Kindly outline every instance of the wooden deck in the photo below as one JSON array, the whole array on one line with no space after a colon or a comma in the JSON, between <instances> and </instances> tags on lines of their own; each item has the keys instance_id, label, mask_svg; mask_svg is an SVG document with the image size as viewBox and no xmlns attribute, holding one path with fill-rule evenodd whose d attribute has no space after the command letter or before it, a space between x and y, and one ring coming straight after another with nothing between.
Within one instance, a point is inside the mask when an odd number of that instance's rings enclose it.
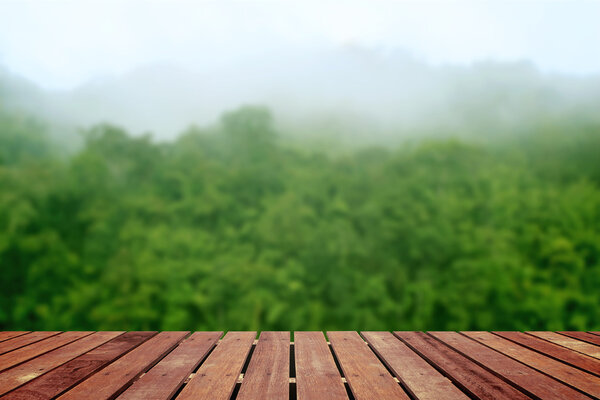
<instances>
[{"instance_id":1,"label":"wooden deck","mask_svg":"<svg viewBox=\"0 0 600 400\"><path fill-rule=\"evenodd\" d=\"M258 338L255 332L164 332L0 332L0 399L212 399L302 399L435 399L600 399L600 332L360 332L296 332L274 332L262 332Z\"/></svg>"}]
</instances>

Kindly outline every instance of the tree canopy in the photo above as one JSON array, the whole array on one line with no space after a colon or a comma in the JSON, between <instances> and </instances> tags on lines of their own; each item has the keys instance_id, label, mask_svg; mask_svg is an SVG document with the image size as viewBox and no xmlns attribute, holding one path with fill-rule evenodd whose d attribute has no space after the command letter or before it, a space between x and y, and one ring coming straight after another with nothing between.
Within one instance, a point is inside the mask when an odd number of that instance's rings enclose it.
<instances>
[{"instance_id":1,"label":"tree canopy","mask_svg":"<svg viewBox=\"0 0 600 400\"><path fill-rule=\"evenodd\" d=\"M600 329L600 126L564 120L549 127L540 123L521 135L494 142L446 138L416 140L397 147L367 146L337 154L318 147L288 145L277 133L267 108L245 107L225 114L217 128L191 128L172 142L155 142L148 136L133 136L114 125L98 125L84 132L84 146L69 156L58 155L42 124L16 114L0 113L0 293L0 329L94 329L303 330L312 329L577 330Z\"/></svg>"}]
</instances>

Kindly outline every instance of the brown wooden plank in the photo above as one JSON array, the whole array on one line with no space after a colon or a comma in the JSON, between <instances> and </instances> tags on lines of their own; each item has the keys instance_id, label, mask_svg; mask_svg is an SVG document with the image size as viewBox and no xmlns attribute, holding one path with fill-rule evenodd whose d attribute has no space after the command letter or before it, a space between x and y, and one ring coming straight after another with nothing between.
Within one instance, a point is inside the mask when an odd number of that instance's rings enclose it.
<instances>
[{"instance_id":1,"label":"brown wooden plank","mask_svg":"<svg viewBox=\"0 0 600 400\"><path fill-rule=\"evenodd\" d=\"M1 331L0 334L0 342L14 338L25 334L30 333L30 331Z\"/></svg>"},{"instance_id":2,"label":"brown wooden plank","mask_svg":"<svg viewBox=\"0 0 600 400\"><path fill-rule=\"evenodd\" d=\"M422 332L394 332L394 334L425 359L435 366L464 391L477 398L482 399L529 399L529 397L487 370L429 335Z\"/></svg>"},{"instance_id":3,"label":"brown wooden plank","mask_svg":"<svg viewBox=\"0 0 600 400\"><path fill-rule=\"evenodd\" d=\"M600 335L600 331L589 331L589 333L596 335Z\"/></svg>"},{"instance_id":4,"label":"brown wooden plank","mask_svg":"<svg viewBox=\"0 0 600 400\"><path fill-rule=\"evenodd\" d=\"M200 367L195 375L183 389L177 398L178 400L195 399L228 400L233 392L235 385L254 340L256 336L256 332L228 332L223 339Z\"/></svg>"},{"instance_id":5,"label":"brown wooden plank","mask_svg":"<svg viewBox=\"0 0 600 400\"><path fill-rule=\"evenodd\" d=\"M161 332L122 357L112 363L62 395L59 399L93 399L98 400L115 398L119 394L134 380L142 373L146 371L165 355L173 349L189 332Z\"/></svg>"},{"instance_id":6,"label":"brown wooden plank","mask_svg":"<svg viewBox=\"0 0 600 400\"><path fill-rule=\"evenodd\" d=\"M489 370L506 381L511 383L527 394L532 397L543 399L554 399L558 400L569 399L589 399L589 397L529 367L456 332L429 332L430 334L483 367Z\"/></svg>"},{"instance_id":7,"label":"brown wooden plank","mask_svg":"<svg viewBox=\"0 0 600 400\"><path fill-rule=\"evenodd\" d=\"M32 332L25 335L19 336L6 341L0 342L0 355L8 352L25 346L39 341L58 334L62 332L59 331L41 331L37 332Z\"/></svg>"},{"instance_id":8,"label":"brown wooden plank","mask_svg":"<svg viewBox=\"0 0 600 400\"><path fill-rule=\"evenodd\" d=\"M329 340L353 395L357 400L376 399L382 400L387 399L410 399L407 395L389 373L369 347L355 331L337 331L335 332L327 332Z\"/></svg>"},{"instance_id":9,"label":"brown wooden plank","mask_svg":"<svg viewBox=\"0 0 600 400\"><path fill-rule=\"evenodd\" d=\"M319 400L323 399L340 400L348 400L348 397L329 347L322 332L294 332L294 346L296 377L297 395L297 400Z\"/></svg>"},{"instance_id":10,"label":"brown wooden plank","mask_svg":"<svg viewBox=\"0 0 600 400\"><path fill-rule=\"evenodd\" d=\"M46 400L56 397L83 380L120 356L156 334L156 332L129 332L120 335L109 341L69 361L5 395L1 400L25 400L29 399ZM40 357L49 359L52 355L54 363L59 362L58 356L67 357L68 347L72 347L76 344L82 345L87 341L106 333L99 332ZM37 374L40 363L33 363L40 359L35 359L15 368L21 370L23 376L31 371ZM32 363L30 371L20 367ZM51 366L47 364L43 370L48 370ZM85 350L81 347L77 352ZM54 352L58 353L55 358Z\"/></svg>"},{"instance_id":11,"label":"brown wooden plank","mask_svg":"<svg viewBox=\"0 0 600 400\"><path fill-rule=\"evenodd\" d=\"M363 336L373 349L384 361L414 398L421 400L426 399L437 400L442 398L447 399L467 399L469 398L450 381L424 360L396 337L389 332L362 332Z\"/></svg>"},{"instance_id":12,"label":"brown wooden plank","mask_svg":"<svg viewBox=\"0 0 600 400\"><path fill-rule=\"evenodd\" d=\"M2 371L33 358L77 340L94 333L90 331L86 332L73 332L65 332L21 348L11 351L11 352L0 355L0 371Z\"/></svg>"},{"instance_id":13,"label":"brown wooden plank","mask_svg":"<svg viewBox=\"0 0 600 400\"><path fill-rule=\"evenodd\" d=\"M583 341L596 345L600 346L600 336L585 332L567 331L560 331L557 333L567 336Z\"/></svg>"},{"instance_id":14,"label":"brown wooden plank","mask_svg":"<svg viewBox=\"0 0 600 400\"><path fill-rule=\"evenodd\" d=\"M522 346L489 332L464 332L462 333L490 347L550 376L595 397L600 397L600 378L528 349Z\"/></svg>"},{"instance_id":15,"label":"brown wooden plank","mask_svg":"<svg viewBox=\"0 0 600 400\"><path fill-rule=\"evenodd\" d=\"M563 362L582 369L586 371L600 376L600 360L585 355L533 336L520 332L493 332L496 334L507 339L556 359Z\"/></svg>"},{"instance_id":16,"label":"brown wooden plank","mask_svg":"<svg viewBox=\"0 0 600 400\"><path fill-rule=\"evenodd\" d=\"M237 397L240 400L263 399L289 399L289 369L290 347L290 336L289 332L262 332L257 343Z\"/></svg>"},{"instance_id":17,"label":"brown wooden plank","mask_svg":"<svg viewBox=\"0 0 600 400\"><path fill-rule=\"evenodd\" d=\"M566 336L554 332L540 331L529 331L528 334L532 335L545 340L564 347L587 355L595 358L600 359L600 347L589 343L585 342Z\"/></svg>"},{"instance_id":18,"label":"brown wooden plank","mask_svg":"<svg viewBox=\"0 0 600 400\"><path fill-rule=\"evenodd\" d=\"M171 398L214 346L221 336L223 332L196 332L182 342L170 353L119 396L119 400L165 400Z\"/></svg>"},{"instance_id":19,"label":"brown wooden plank","mask_svg":"<svg viewBox=\"0 0 600 400\"><path fill-rule=\"evenodd\" d=\"M19 365L0 373L0 394L3 394L30 381L39 376L68 361L106 342L123 333L124 332L97 332L46 353Z\"/></svg>"}]
</instances>

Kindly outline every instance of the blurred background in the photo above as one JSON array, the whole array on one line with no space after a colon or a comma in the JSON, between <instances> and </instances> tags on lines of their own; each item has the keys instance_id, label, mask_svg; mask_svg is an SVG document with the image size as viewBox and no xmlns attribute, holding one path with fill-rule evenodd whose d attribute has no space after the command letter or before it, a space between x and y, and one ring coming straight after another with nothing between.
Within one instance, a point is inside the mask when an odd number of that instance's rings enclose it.
<instances>
[{"instance_id":1,"label":"blurred background","mask_svg":"<svg viewBox=\"0 0 600 400\"><path fill-rule=\"evenodd\" d=\"M453 1L449 2L207 1L5 1L0 7L0 329L327 330L600 330L600 41L600 3L579 1Z\"/></svg>"}]
</instances>

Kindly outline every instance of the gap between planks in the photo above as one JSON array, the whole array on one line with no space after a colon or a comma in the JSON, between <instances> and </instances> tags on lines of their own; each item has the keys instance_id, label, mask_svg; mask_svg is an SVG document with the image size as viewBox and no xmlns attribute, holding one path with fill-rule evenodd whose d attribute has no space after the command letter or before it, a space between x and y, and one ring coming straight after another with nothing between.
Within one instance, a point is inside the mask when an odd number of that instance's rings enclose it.
<instances>
[{"instance_id":1,"label":"gap between planks","mask_svg":"<svg viewBox=\"0 0 600 400\"><path fill-rule=\"evenodd\" d=\"M259 342L259 339L254 339L251 344L251 348L246 357L243 364L243 370L239 375L235 383L237 390L235 390L231 399L235 399L240 386L243 384L246 371L251 360L255 349ZM225 335L222 335L215 343L215 344L211 350L204 358L194 371L190 373L180 386L178 392L175 396L197 375L196 372L206 361L210 356L212 352L222 344ZM361 342L357 342L359 348L361 343L368 347L370 352L374 354L382 365L386 368L396 384L398 384L403 391L408 393L402 382L398 379L368 342L359 334ZM325 342L330 350L333 359L340 375L339 380L347 390L349 399L353 399L353 395L349 387L349 384L342 370L341 370L339 361L334 351L332 351L332 345L330 341L326 339ZM297 382L297 378L291 368L288 376L287 381L290 386L290 399L295 399L297 394L295 386ZM290 366L294 365L295 349L295 341L293 339L287 343L290 349ZM534 352L551 358L555 358L550 355L546 354L542 351L530 348L529 351L533 350ZM438 369L435 364L433 364L425 357L420 357L434 368ZM531 335L530 337L546 343L553 343L551 342ZM147 372L143 372L134 380L136 381L144 377ZM567 338L571 340L579 340L583 342L583 340L578 338L576 339L572 336L564 335ZM513 342L526 350L529 346ZM591 333L587 333L594 339L598 332ZM15 337L25 336L28 333L24 333ZM565 347L555 344L553 345L566 349ZM537 370L546 376L546 372ZM189 333L183 340L187 339L190 335ZM568 364L568 362L562 361L563 364ZM483 368L490 369L489 365ZM573 352L576 354L582 354L575 351ZM489 348L486 344L482 344L486 347ZM555 360L560 362L562 360L556 359ZM497 350L492 348L493 351L499 351ZM558 379L557 378L550 376L554 379ZM428 332L427 335L432 336ZM556 333L563 335L562 333ZM590 346L594 346L592 343ZM582 371L586 371L584 368ZM127 386L128 388L131 384Z\"/></svg>"},{"instance_id":2,"label":"gap between planks","mask_svg":"<svg viewBox=\"0 0 600 400\"><path fill-rule=\"evenodd\" d=\"M242 370L235 383L235 387L230 399L235 400L237 397L241 386L244 381L244 376L250 362L259 340L255 339L252 343L251 349L246 357ZM346 389L349 400L354 400L355 398L349 386L347 379L343 376L343 372L339 365L339 361L332 349L330 341L326 340L327 345L331 352L331 354L340 375L340 381ZM197 374L197 372L210 356L209 353L202 362L184 381L174 398L184 389ZM290 399L297 399L297 394L295 386L297 383L297 378L289 375L288 380L288 384L291 386L289 395ZM291 340L288 345L290 349L290 366L295 356L293 353L295 345L295 341ZM225 333L216 343L211 352L218 348L227 333ZM405 391L397 377L390 373L394 382L404 391ZM372 349L368 343L360 336L362 342L372 353ZM294 387L292 391L292 386Z\"/></svg>"}]
</instances>

